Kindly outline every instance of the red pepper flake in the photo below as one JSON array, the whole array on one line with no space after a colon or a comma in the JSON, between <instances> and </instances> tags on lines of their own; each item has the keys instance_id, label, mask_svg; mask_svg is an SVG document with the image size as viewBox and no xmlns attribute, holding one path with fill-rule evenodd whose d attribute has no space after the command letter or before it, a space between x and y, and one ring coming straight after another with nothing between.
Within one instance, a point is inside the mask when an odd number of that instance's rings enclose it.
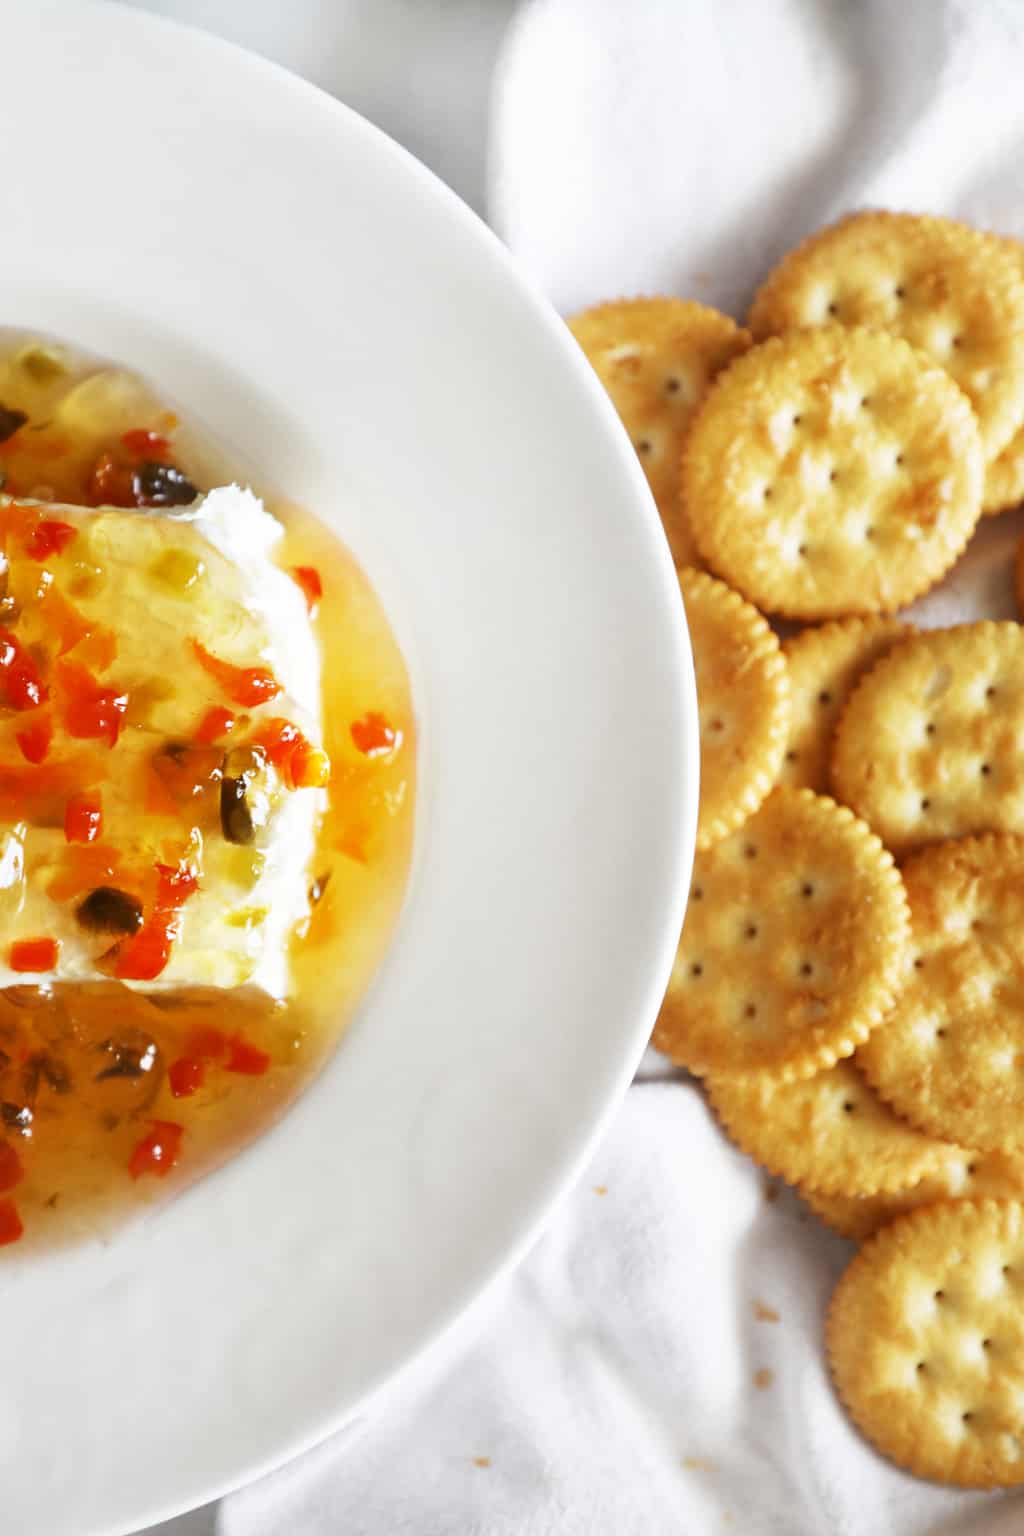
<instances>
[{"instance_id":1,"label":"red pepper flake","mask_svg":"<svg viewBox=\"0 0 1024 1536\"><path fill-rule=\"evenodd\" d=\"M15 1204L12 1200L5 1198L0 1200L0 1246L11 1244L19 1239L23 1234L24 1228Z\"/></svg>"},{"instance_id":2,"label":"red pepper flake","mask_svg":"<svg viewBox=\"0 0 1024 1536\"><path fill-rule=\"evenodd\" d=\"M106 670L116 657L118 648L117 636L113 630L86 617L64 597L56 586L50 586L39 601L37 610L47 633L56 639L57 655L62 656L73 650L75 662L100 671Z\"/></svg>"},{"instance_id":3,"label":"red pepper flake","mask_svg":"<svg viewBox=\"0 0 1024 1536\"><path fill-rule=\"evenodd\" d=\"M173 866L157 862L156 867L159 878L157 904L178 907L199 888L198 876L192 867L180 864Z\"/></svg>"},{"instance_id":4,"label":"red pepper flake","mask_svg":"<svg viewBox=\"0 0 1024 1536\"><path fill-rule=\"evenodd\" d=\"M286 781L290 788L321 788L326 786L330 779L330 761L325 752L311 746L312 745L303 737L297 744L286 766Z\"/></svg>"},{"instance_id":5,"label":"red pepper flake","mask_svg":"<svg viewBox=\"0 0 1024 1536\"><path fill-rule=\"evenodd\" d=\"M284 718L276 717L264 723L252 739L264 750L269 761L280 772L288 788L321 787L329 781L330 765L325 753L313 747L296 725Z\"/></svg>"},{"instance_id":6,"label":"red pepper flake","mask_svg":"<svg viewBox=\"0 0 1024 1536\"><path fill-rule=\"evenodd\" d=\"M6 697L6 701L12 708L20 710L32 709L44 702L48 696L48 690L42 680L38 667L16 636L5 628L0 628L0 684Z\"/></svg>"},{"instance_id":7,"label":"red pepper flake","mask_svg":"<svg viewBox=\"0 0 1024 1536\"><path fill-rule=\"evenodd\" d=\"M228 1045L227 1038L223 1032L211 1026L195 1026L189 1033L186 1039L186 1051L190 1056L204 1060L218 1058L224 1055Z\"/></svg>"},{"instance_id":8,"label":"red pepper flake","mask_svg":"<svg viewBox=\"0 0 1024 1536\"><path fill-rule=\"evenodd\" d=\"M65 598L57 586L51 584L39 601L37 610L47 633L56 639L58 655L63 655L81 642L90 632L91 624L77 608Z\"/></svg>"},{"instance_id":9,"label":"red pepper flake","mask_svg":"<svg viewBox=\"0 0 1024 1536\"><path fill-rule=\"evenodd\" d=\"M141 929L121 946L117 956L114 975L121 980L153 980L164 970L170 958L173 945L180 933L181 922L180 907L198 889L198 880L194 871L187 867L157 864L158 888L152 913Z\"/></svg>"},{"instance_id":10,"label":"red pepper flake","mask_svg":"<svg viewBox=\"0 0 1024 1536\"><path fill-rule=\"evenodd\" d=\"M24 1169L17 1152L10 1143L0 1141L0 1191L5 1193L13 1189L21 1180L24 1176Z\"/></svg>"},{"instance_id":11,"label":"red pepper flake","mask_svg":"<svg viewBox=\"0 0 1024 1536\"><path fill-rule=\"evenodd\" d=\"M77 535L77 529L72 525L63 521L43 519L30 531L25 540L25 550L29 557L40 562L55 554L59 555Z\"/></svg>"},{"instance_id":12,"label":"red pepper flake","mask_svg":"<svg viewBox=\"0 0 1024 1536\"><path fill-rule=\"evenodd\" d=\"M168 964L173 946L180 933L180 913L175 909L170 911L154 912L141 928L118 952L115 968L116 978L123 980L151 981L159 976Z\"/></svg>"},{"instance_id":13,"label":"red pepper flake","mask_svg":"<svg viewBox=\"0 0 1024 1536\"><path fill-rule=\"evenodd\" d=\"M177 1098L190 1097L203 1085L205 1070L204 1061L189 1057L182 1057L173 1062L168 1069L168 1079L172 1095Z\"/></svg>"},{"instance_id":14,"label":"red pepper flake","mask_svg":"<svg viewBox=\"0 0 1024 1536\"><path fill-rule=\"evenodd\" d=\"M163 457L169 452L171 445L167 438L158 433L144 429L132 429L121 436L121 444L129 453L144 459L153 459Z\"/></svg>"},{"instance_id":15,"label":"red pepper flake","mask_svg":"<svg viewBox=\"0 0 1024 1536\"><path fill-rule=\"evenodd\" d=\"M256 666L245 668L237 667L214 656L197 640L193 639L191 643L194 654L208 674L216 680L218 684L232 701L246 707L252 707L271 700L281 692L281 686L270 669Z\"/></svg>"},{"instance_id":16,"label":"red pepper flake","mask_svg":"<svg viewBox=\"0 0 1024 1536\"><path fill-rule=\"evenodd\" d=\"M137 1143L131 1155L128 1166L131 1177L135 1180L148 1173L164 1178L180 1157L181 1145L185 1129L175 1122L153 1121L150 1132Z\"/></svg>"},{"instance_id":17,"label":"red pepper flake","mask_svg":"<svg viewBox=\"0 0 1024 1536\"><path fill-rule=\"evenodd\" d=\"M53 740L54 728L50 714L42 714L35 717L21 730L16 733L16 740L21 751L26 760L35 765L41 764L46 758Z\"/></svg>"},{"instance_id":18,"label":"red pepper flake","mask_svg":"<svg viewBox=\"0 0 1024 1536\"><path fill-rule=\"evenodd\" d=\"M316 612L323 594L322 580L317 569L310 566L297 566L292 568L291 574L303 591L310 616L314 616Z\"/></svg>"},{"instance_id":19,"label":"red pepper flake","mask_svg":"<svg viewBox=\"0 0 1024 1536\"><path fill-rule=\"evenodd\" d=\"M195 739L202 744L211 744L225 737L233 730L236 723L236 715L224 706L213 706L205 714L196 731Z\"/></svg>"},{"instance_id":20,"label":"red pepper flake","mask_svg":"<svg viewBox=\"0 0 1024 1536\"><path fill-rule=\"evenodd\" d=\"M255 1076L263 1075L268 1069L271 1063L270 1054L251 1044L239 1035L234 1035L228 1042L229 1048L228 1059L226 1063L227 1070L241 1074Z\"/></svg>"},{"instance_id":21,"label":"red pepper flake","mask_svg":"<svg viewBox=\"0 0 1024 1536\"><path fill-rule=\"evenodd\" d=\"M101 685L84 666L75 661L64 658L57 663L58 682L63 694L63 719L69 734L78 739L104 739L111 748L116 745L128 703L128 695L113 688Z\"/></svg>"},{"instance_id":22,"label":"red pepper flake","mask_svg":"<svg viewBox=\"0 0 1024 1536\"><path fill-rule=\"evenodd\" d=\"M93 843L101 836L103 822L101 797L97 791L73 795L67 802L64 822L65 836L67 843Z\"/></svg>"},{"instance_id":23,"label":"red pepper flake","mask_svg":"<svg viewBox=\"0 0 1024 1536\"><path fill-rule=\"evenodd\" d=\"M402 742L402 731L392 726L384 714L371 710L350 725L350 734L357 749L366 756L375 757L390 755L398 750Z\"/></svg>"},{"instance_id":24,"label":"red pepper flake","mask_svg":"<svg viewBox=\"0 0 1024 1536\"><path fill-rule=\"evenodd\" d=\"M60 948L59 940L45 937L15 941L10 947L9 962L12 970L22 973L51 972L56 967Z\"/></svg>"},{"instance_id":25,"label":"red pepper flake","mask_svg":"<svg viewBox=\"0 0 1024 1536\"><path fill-rule=\"evenodd\" d=\"M255 743L262 746L270 763L281 771L294 751L298 742L305 739L297 726L285 718L275 717L263 723L253 738Z\"/></svg>"}]
</instances>

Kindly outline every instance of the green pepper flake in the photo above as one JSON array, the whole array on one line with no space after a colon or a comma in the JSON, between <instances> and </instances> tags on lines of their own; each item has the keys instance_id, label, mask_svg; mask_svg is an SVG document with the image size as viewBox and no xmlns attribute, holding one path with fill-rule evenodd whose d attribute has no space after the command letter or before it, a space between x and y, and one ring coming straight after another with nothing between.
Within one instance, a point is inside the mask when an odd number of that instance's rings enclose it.
<instances>
[{"instance_id":1,"label":"green pepper flake","mask_svg":"<svg viewBox=\"0 0 1024 1536\"><path fill-rule=\"evenodd\" d=\"M45 383L68 372L62 354L56 349L44 346L32 346L20 355L18 360L21 367L36 382Z\"/></svg>"},{"instance_id":2,"label":"green pepper flake","mask_svg":"<svg viewBox=\"0 0 1024 1536\"><path fill-rule=\"evenodd\" d=\"M251 930L261 927L269 915L269 908L265 906L252 906L237 909L226 916L224 920L226 925L235 928Z\"/></svg>"}]
</instances>

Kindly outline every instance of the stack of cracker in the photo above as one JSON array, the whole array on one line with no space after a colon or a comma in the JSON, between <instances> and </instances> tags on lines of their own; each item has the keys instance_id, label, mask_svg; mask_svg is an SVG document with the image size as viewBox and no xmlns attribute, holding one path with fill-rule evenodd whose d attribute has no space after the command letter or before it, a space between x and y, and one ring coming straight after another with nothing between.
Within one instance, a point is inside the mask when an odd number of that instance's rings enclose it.
<instances>
[{"instance_id":1,"label":"stack of cracker","mask_svg":"<svg viewBox=\"0 0 1024 1536\"><path fill-rule=\"evenodd\" d=\"M1024 1484L1024 629L1014 623L983 622L924 632L893 616L945 578L982 518L1024 500L1024 248L944 219L862 212L818 233L784 259L755 296L746 327L692 302L654 298L602 305L570 323L617 407L648 475L677 564L694 648L700 713L702 793L690 907L653 1043L699 1078L726 1133L764 1167L795 1185L824 1222L863 1245L838 1284L827 1322L827 1354L839 1394L861 1431L889 1457L923 1476L967 1486ZM1024 605L1024 546L1015 573Z\"/></svg>"}]
</instances>

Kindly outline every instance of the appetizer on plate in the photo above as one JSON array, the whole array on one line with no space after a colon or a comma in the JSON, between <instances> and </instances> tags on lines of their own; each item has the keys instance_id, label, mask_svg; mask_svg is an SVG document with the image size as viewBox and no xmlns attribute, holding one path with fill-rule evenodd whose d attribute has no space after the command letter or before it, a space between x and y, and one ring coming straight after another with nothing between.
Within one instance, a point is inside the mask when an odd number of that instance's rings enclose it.
<instances>
[{"instance_id":1,"label":"appetizer on plate","mask_svg":"<svg viewBox=\"0 0 1024 1536\"><path fill-rule=\"evenodd\" d=\"M403 661L375 596L346 551L310 516L239 485L250 478L185 426L136 377L35 337L0 332L0 1244L84 1231L154 1189L173 1189L211 1167L269 1123L327 1054L382 949L401 899L411 843L414 760L411 701Z\"/></svg>"}]
</instances>

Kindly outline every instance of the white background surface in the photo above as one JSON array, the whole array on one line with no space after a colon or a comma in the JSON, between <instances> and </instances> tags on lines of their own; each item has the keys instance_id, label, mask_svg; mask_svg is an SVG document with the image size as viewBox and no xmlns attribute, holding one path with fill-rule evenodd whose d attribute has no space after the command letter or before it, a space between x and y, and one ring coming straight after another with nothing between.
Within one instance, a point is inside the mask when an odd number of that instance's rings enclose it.
<instances>
[{"instance_id":1,"label":"white background surface","mask_svg":"<svg viewBox=\"0 0 1024 1536\"><path fill-rule=\"evenodd\" d=\"M792 1202L765 1203L760 1177L722 1143L693 1092L677 1084L637 1088L566 1212L495 1306L477 1344L447 1373L439 1365L410 1384L376 1421L211 1511L178 1522L174 1536L319 1536L435 1532L677 1533L681 1536L1012 1536L1024 1520L1021 1499L951 1494L916 1483L880 1462L856 1438L837 1409L821 1362L820 1317L848 1248L805 1222ZM870 201L951 213L1024 234L1024 7L1010 0L536 0L517 27L493 113L490 214L528 271L563 310L625 292L666 289L740 309L769 263L811 228L848 206ZM341 95L407 144L479 208L487 185L487 103L495 52L513 5L485 0L380 0L234 4L171 0L159 6L270 53ZM989 526L950 586L929 603L929 620L1013 612L1007 561L1022 527L1019 516ZM779 1324L756 1322L757 1300L779 1310ZM751 1386L759 1369L775 1373L763 1392Z\"/></svg>"},{"instance_id":2,"label":"white background surface","mask_svg":"<svg viewBox=\"0 0 1024 1536\"><path fill-rule=\"evenodd\" d=\"M518 0L127 0L143 9L197 25L275 60L331 92L393 136L446 181L479 213L485 210L489 101L493 70L500 41Z\"/></svg>"}]
</instances>

